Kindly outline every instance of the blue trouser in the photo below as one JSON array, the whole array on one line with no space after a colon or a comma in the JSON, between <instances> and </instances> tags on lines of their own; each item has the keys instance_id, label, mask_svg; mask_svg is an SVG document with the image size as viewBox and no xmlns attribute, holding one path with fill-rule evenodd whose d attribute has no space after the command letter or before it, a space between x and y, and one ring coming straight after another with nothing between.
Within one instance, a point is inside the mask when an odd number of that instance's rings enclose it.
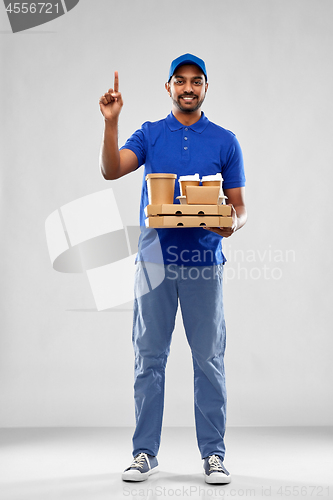
<instances>
[{"instance_id":1,"label":"blue trouser","mask_svg":"<svg viewBox=\"0 0 333 500\"><path fill-rule=\"evenodd\" d=\"M139 262L136 267L133 333L133 341L135 356L135 382L134 386L136 427L133 437L133 455L143 452L156 456L159 450L164 402L165 369L171 341L179 299L186 336L192 353L194 373L194 395L197 441L202 458L212 454L220 455L223 460L225 453L224 437L226 418L226 394L224 364L224 356L226 340L222 288L223 265L203 267L185 267L171 264L165 267L165 278L159 286L142 296L146 273L143 264Z\"/></svg>"}]
</instances>

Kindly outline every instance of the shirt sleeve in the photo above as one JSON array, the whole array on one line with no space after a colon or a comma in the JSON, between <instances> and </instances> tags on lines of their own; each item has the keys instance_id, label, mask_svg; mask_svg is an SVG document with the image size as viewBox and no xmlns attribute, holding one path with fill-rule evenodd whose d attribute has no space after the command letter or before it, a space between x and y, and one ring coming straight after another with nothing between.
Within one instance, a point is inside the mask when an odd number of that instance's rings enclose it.
<instances>
[{"instance_id":1,"label":"shirt sleeve","mask_svg":"<svg viewBox=\"0 0 333 500\"><path fill-rule=\"evenodd\" d=\"M134 152L138 159L138 167L144 164L146 160L146 144L144 132L142 128L132 134L132 136L126 141L125 145L120 148L120 150L124 149L128 149Z\"/></svg>"},{"instance_id":2,"label":"shirt sleeve","mask_svg":"<svg viewBox=\"0 0 333 500\"><path fill-rule=\"evenodd\" d=\"M222 166L223 188L225 189L229 189L241 187L245 187L245 176L244 169L243 156L241 148L239 143L235 135L227 154L226 163Z\"/></svg>"}]
</instances>

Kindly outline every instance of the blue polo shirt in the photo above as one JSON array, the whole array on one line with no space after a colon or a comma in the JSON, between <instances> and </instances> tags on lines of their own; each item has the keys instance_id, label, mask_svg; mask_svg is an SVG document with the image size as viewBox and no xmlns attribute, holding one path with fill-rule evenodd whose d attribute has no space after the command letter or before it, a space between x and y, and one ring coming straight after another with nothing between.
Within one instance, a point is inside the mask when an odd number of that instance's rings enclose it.
<instances>
[{"instance_id":1,"label":"blue polo shirt","mask_svg":"<svg viewBox=\"0 0 333 500\"><path fill-rule=\"evenodd\" d=\"M129 149L137 155L139 167L145 165L144 171L141 196L140 215L141 234L139 244L139 258L152 262L159 261L153 242L157 231L163 254L164 263L188 266L203 266L224 263L225 258L222 252L222 237L208 230L201 228L169 228L153 230L144 229L145 223L144 209L148 202L147 184L144 177L150 173L172 173L177 174L174 203L178 203L176 197L180 195L178 177L198 173L199 177L221 173L223 179L223 189L237 188L245 186L245 179L242 152L235 134L209 121L207 117L202 113L200 120L189 126L184 126L170 113L166 118L155 122L147 122L129 138L121 149Z\"/></svg>"}]
</instances>

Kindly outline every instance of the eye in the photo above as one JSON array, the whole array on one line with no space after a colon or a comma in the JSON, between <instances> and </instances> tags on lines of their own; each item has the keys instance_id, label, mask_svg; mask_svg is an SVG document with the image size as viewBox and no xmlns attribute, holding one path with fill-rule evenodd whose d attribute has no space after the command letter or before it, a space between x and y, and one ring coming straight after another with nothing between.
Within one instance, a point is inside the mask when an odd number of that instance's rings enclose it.
<instances>
[{"instance_id":1,"label":"eye","mask_svg":"<svg viewBox=\"0 0 333 500\"><path fill-rule=\"evenodd\" d=\"M202 83L202 80L198 80L193 83L196 85L202 85L203 81Z\"/></svg>"}]
</instances>

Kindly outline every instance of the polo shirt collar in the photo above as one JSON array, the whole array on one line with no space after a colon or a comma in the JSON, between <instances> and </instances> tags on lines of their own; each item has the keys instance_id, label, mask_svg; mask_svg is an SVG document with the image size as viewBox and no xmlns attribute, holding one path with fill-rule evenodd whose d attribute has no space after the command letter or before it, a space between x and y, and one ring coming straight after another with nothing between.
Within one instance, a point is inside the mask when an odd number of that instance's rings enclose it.
<instances>
[{"instance_id":1,"label":"polo shirt collar","mask_svg":"<svg viewBox=\"0 0 333 500\"><path fill-rule=\"evenodd\" d=\"M173 131L179 130L185 128L185 127L193 131L198 133L202 133L205 129L208 126L209 122L208 118L205 116L203 112L202 111L201 117L197 122L187 127L178 121L175 117L172 112L166 117L166 122L170 130Z\"/></svg>"}]
</instances>

